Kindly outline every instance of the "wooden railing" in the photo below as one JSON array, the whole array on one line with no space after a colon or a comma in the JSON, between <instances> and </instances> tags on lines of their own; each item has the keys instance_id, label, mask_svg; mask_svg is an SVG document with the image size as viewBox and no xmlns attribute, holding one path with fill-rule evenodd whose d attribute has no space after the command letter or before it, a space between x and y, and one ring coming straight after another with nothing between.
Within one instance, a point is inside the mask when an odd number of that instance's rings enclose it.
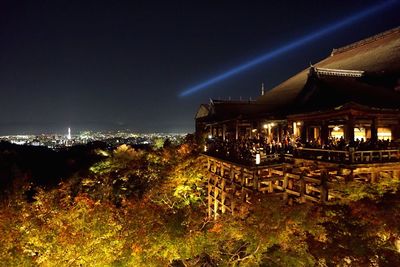
<instances>
[{"instance_id":1,"label":"wooden railing","mask_svg":"<svg viewBox=\"0 0 400 267\"><path fill-rule=\"evenodd\" d=\"M399 161L400 159L400 150L378 150L376 151L357 151L353 152L352 159L354 163L360 162L364 163L365 162L382 162L395 161Z\"/></svg>"},{"instance_id":2,"label":"wooden railing","mask_svg":"<svg viewBox=\"0 0 400 267\"><path fill-rule=\"evenodd\" d=\"M370 163L387 162L400 161L400 149L386 150L357 151L326 150L324 149L301 148L297 148L294 153L294 157L309 159L341 163Z\"/></svg>"},{"instance_id":3,"label":"wooden railing","mask_svg":"<svg viewBox=\"0 0 400 267\"><path fill-rule=\"evenodd\" d=\"M226 158L220 155L214 155L206 153L208 156L212 156L237 163L249 166L264 165L268 165L283 162L289 157L324 161L329 162L345 164L358 164L388 162L396 162L400 161L400 149L373 150L363 151L356 151L332 150L308 148L300 148L302 147L294 149L293 154L284 155L276 153L270 154L260 153L260 163L256 165L256 158L255 153L246 160L242 160Z\"/></svg>"}]
</instances>

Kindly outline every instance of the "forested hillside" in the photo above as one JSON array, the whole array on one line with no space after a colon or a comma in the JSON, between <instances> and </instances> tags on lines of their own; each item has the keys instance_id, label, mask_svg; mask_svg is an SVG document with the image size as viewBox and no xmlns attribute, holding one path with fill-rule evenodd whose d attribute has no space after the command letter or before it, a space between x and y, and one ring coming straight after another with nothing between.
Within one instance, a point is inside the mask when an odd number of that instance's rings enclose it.
<instances>
[{"instance_id":1,"label":"forested hillside","mask_svg":"<svg viewBox=\"0 0 400 267\"><path fill-rule=\"evenodd\" d=\"M20 165L15 165L12 180L4 191L0 208L0 261L2 266L400 266L400 199L399 182L382 180L378 186L362 185L352 181L344 188L338 188L349 197L343 200L325 205L300 204L288 205L278 197L263 195L254 197L258 202L255 209L247 210L235 217L227 216L215 221L207 219L205 202L206 196L203 166L193 143L188 139L186 143L177 146L167 145L147 150L139 150L123 145L111 151L94 147L92 153L84 152L94 158L86 164L74 165L70 158L68 162L77 167L71 174L60 168L60 179L55 183L44 183L28 174L29 168L17 170ZM40 166L58 170L49 162Z\"/></svg>"}]
</instances>

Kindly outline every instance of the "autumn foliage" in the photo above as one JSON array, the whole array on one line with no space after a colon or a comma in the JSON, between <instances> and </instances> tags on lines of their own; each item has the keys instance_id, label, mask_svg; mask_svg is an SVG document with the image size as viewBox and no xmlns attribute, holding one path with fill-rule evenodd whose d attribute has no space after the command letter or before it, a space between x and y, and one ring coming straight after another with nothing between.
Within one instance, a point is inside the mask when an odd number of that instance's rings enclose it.
<instances>
[{"instance_id":1,"label":"autumn foliage","mask_svg":"<svg viewBox=\"0 0 400 267\"><path fill-rule=\"evenodd\" d=\"M207 220L205 207L206 195L203 168L192 144L186 143L178 146L159 147L147 151L139 150L123 145L112 151L97 151L104 158L91 166L85 175L74 175L65 179L55 187L42 187L21 179L9 194L3 197L0 209L0 261L2 266L400 266L400 195L397 183L386 184L375 190L366 187L360 189L356 186L348 188L349 200L339 201L324 206L307 204L288 206L278 197L261 195L254 197L257 201L250 212L241 218L223 216L217 221ZM27 191L34 193L32 199L27 197ZM357 198L363 192L368 192L363 197Z\"/></svg>"}]
</instances>

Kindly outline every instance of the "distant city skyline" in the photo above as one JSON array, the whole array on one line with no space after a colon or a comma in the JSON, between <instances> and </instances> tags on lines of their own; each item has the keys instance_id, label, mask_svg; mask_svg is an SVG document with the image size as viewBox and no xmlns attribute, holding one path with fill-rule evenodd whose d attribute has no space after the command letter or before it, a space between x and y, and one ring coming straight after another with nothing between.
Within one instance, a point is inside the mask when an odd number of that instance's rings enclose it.
<instances>
[{"instance_id":1,"label":"distant city skyline","mask_svg":"<svg viewBox=\"0 0 400 267\"><path fill-rule=\"evenodd\" d=\"M145 127L138 125L139 126L120 125L111 123L107 123L103 124L93 122L91 123L86 123L66 124L56 123L52 124L50 123L46 124L34 123L20 123L22 124L13 123L8 125L6 124L0 125L0 136L5 135L12 135L25 134L29 135L50 134L62 134L67 135L68 131L68 128L71 128L72 135L77 134L75 133L86 131L103 132L123 131L139 133L193 133L194 130L189 127L185 130L185 127L167 127L170 125L166 125L166 127ZM73 125L69 127L69 125Z\"/></svg>"},{"instance_id":2,"label":"distant city skyline","mask_svg":"<svg viewBox=\"0 0 400 267\"><path fill-rule=\"evenodd\" d=\"M277 2L261 1L254 2L218 1L185 2L177 1L120 1L112 3L108 1L43 1L39 4L35 1L6 1L0 3L0 111L0 135L11 134L35 134L57 132L65 132L67 128L100 131L126 129L139 132L194 132L194 114L200 104L221 96L246 99L259 97L263 82L267 91L296 73L330 54L333 48L337 48L395 27L400 25L400 6L398 1L389 9L384 10L298 48L219 83L211 85L207 90L182 98L177 95L183 90L284 44L331 23L355 14L379 2L370 0L356 0L349 2L333 2L328 5L322 1L281 1Z\"/></svg>"}]
</instances>

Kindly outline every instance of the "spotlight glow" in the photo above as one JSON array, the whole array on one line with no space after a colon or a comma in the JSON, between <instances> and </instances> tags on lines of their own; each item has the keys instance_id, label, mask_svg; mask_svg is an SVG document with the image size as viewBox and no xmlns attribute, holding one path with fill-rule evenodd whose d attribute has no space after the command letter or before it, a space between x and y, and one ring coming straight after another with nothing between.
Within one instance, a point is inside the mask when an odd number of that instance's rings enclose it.
<instances>
[{"instance_id":1,"label":"spotlight glow","mask_svg":"<svg viewBox=\"0 0 400 267\"><path fill-rule=\"evenodd\" d=\"M354 15L347 17L302 37L287 44L285 44L269 52L233 68L185 90L178 95L182 97L190 95L198 91L248 69L266 61L270 60L284 53L297 48L311 41L321 37L327 34L349 25L368 16L383 10L397 3L397 0L388 0L390 1L385 1L371 7L362 10Z\"/></svg>"}]
</instances>

